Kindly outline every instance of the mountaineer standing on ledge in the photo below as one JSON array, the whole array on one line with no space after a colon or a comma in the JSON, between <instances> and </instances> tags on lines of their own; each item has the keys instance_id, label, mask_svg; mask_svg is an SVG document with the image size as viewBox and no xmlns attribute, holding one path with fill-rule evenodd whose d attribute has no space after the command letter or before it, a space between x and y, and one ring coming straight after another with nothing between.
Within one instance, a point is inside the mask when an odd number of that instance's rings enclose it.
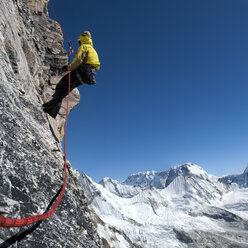
<instances>
[{"instance_id":1,"label":"mountaineer standing on ledge","mask_svg":"<svg viewBox=\"0 0 248 248\"><path fill-rule=\"evenodd\" d=\"M85 31L78 37L79 47L76 56L73 61L70 65L62 68L62 71L70 69L71 73L71 77L70 90L71 91L75 88L84 83L92 85L96 83L95 78L96 70L100 70L100 64L99 60L98 55L93 46L91 35L89 31ZM59 81L56 87L52 100L44 104L43 103L43 107L44 111L54 118L55 118L59 111L63 99L68 93L69 72Z\"/></svg>"}]
</instances>

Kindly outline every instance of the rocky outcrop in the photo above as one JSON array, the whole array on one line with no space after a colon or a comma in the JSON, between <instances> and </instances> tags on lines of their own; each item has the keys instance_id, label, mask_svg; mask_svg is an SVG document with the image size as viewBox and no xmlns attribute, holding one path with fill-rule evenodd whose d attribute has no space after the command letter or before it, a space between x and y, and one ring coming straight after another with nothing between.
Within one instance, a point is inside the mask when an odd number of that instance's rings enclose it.
<instances>
[{"instance_id":1,"label":"rocky outcrop","mask_svg":"<svg viewBox=\"0 0 248 248\"><path fill-rule=\"evenodd\" d=\"M56 84L62 77L61 68L68 64L68 59L67 54L63 47L63 36L59 24L48 17L46 5L48 1L38 0L32 0L24 1L19 0L17 1L4 1L1 7L1 33L3 37L2 41L4 49L16 78L19 82L19 89L23 95L35 97L42 103L50 100L55 88ZM61 141L63 137L63 129L65 118L66 99L64 99L61 110L55 120L48 116L50 124L57 138ZM78 90L74 89L71 94L70 101L70 111L79 103L80 97ZM38 94L30 91L36 90ZM16 18L9 18L14 16Z\"/></svg>"},{"instance_id":2,"label":"rocky outcrop","mask_svg":"<svg viewBox=\"0 0 248 248\"><path fill-rule=\"evenodd\" d=\"M174 229L177 239L181 241L183 245L184 244L188 246L185 247L190 248L223 248L247 248L247 241L248 243L246 232L238 231L240 232L215 232L217 233L210 232L206 232L199 230L195 230L187 232L186 231Z\"/></svg>"},{"instance_id":3,"label":"rocky outcrop","mask_svg":"<svg viewBox=\"0 0 248 248\"><path fill-rule=\"evenodd\" d=\"M63 180L63 154L60 142L62 138L65 113L64 105L55 120L43 113L42 104L50 98L57 82L62 76L60 68L67 64L67 54L63 47L63 37L58 23L50 19L47 13L47 1L39 0L2 0L0 6L0 114L1 118L0 125L0 214L6 217L21 218L36 214L42 214L62 184ZM65 194L58 208L53 216L42 223L40 227L25 239L20 242L20 247L40 248L49 247L61 247L65 248L78 247L101 247L101 241L97 234L90 210L87 205L84 194L78 180L78 174L68 165L69 170ZM0 228L0 243L21 229L18 228ZM76 88L71 94L70 109L76 106L79 101L79 93Z\"/></svg>"}]
</instances>

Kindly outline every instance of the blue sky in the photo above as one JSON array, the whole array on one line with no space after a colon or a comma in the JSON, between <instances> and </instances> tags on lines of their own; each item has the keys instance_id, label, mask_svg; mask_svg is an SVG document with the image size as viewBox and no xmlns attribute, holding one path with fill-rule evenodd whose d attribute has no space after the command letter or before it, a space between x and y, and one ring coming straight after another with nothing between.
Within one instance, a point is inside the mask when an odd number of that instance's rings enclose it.
<instances>
[{"instance_id":1,"label":"blue sky","mask_svg":"<svg viewBox=\"0 0 248 248\"><path fill-rule=\"evenodd\" d=\"M79 87L81 98L80 104L70 113L67 134L67 156L74 168L84 172L97 181L106 176L121 181L133 173L150 170L161 171L186 162L192 162L201 166L209 173L217 175L242 173L248 162L248 31L248 0L162 0L146 1L134 0L130 1L94 0L51 0L51 4L67 34L77 50L77 36L87 29L92 33L94 46L100 56L101 68L96 77L97 84L93 86L85 85Z\"/></svg>"}]
</instances>

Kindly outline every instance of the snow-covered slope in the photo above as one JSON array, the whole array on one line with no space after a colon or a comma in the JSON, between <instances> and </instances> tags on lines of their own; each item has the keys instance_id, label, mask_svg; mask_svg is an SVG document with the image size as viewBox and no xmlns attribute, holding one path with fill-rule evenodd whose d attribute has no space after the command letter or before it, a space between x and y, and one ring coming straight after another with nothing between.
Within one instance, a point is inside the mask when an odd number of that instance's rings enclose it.
<instances>
[{"instance_id":1,"label":"snow-covered slope","mask_svg":"<svg viewBox=\"0 0 248 248\"><path fill-rule=\"evenodd\" d=\"M219 178L208 174L200 167L196 165L188 163L180 166L174 167L164 172L144 172L132 175L126 179L123 183L107 178L103 179L99 184L95 183L86 175L82 173L81 182L84 189L90 206L96 213L101 221L99 221L98 228L99 234L110 243L114 247L145 247L149 248L198 247L248 247L248 197L248 189L244 187L244 182L239 185L231 183L227 180L223 178Z\"/></svg>"}]
</instances>

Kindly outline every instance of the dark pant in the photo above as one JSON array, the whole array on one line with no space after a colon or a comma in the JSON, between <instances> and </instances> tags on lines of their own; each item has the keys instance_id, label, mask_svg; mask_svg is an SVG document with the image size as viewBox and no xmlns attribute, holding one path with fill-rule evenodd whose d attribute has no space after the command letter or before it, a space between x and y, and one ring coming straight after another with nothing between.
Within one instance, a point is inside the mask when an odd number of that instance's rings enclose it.
<instances>
[{"instance_id":1,"label":"dark pant","mask_svg":"<svg viewBox=\"0 0 248 248\"><path fill-rule=\"evenodd\" d=\"M67 96L68 95L69 81L69 73L67 73L59 82L56 86L55 92L53 95L53 99L48 102L44 104L43 103L44 111L46 112L55 118L60 108L63 98ZM89 84L95 84L95 77L94 79L95 72L95 68L91 66L80 66L79 68L75 70L70 73L70 92L75 88L84 83Z\"/></svg>"},{"instance_id":2,"label":"dark pant","mask_svg":"<svg viewBox=\"0 0 248 248\"><path fill-rule=\"evenodd\" d=\"M55 102L61 102L66 95L67 97L68 92L69 82L69 73L67 73L59 82L56 86L55 93L53 94L53 98L57 101ZM70 91L71 91L75 88L82 84L83 82L80 81L80 79L77 74L78 74L77 70L75 70L70 73Z\"/></svg>"}]
</instances>

